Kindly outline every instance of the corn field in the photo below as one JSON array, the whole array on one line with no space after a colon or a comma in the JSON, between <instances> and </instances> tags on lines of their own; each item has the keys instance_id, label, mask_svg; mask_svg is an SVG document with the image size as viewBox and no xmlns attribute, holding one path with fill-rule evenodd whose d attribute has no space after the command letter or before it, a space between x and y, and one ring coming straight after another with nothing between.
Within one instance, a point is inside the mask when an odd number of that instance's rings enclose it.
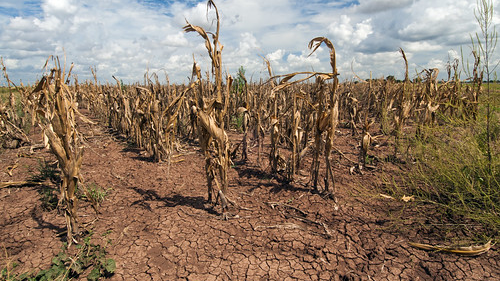
<instances>
[{"instance_id":1,"label":"corn field","mask_svg":"<svg viewBox=\"0 0 500 281\"><path fill-rule=\"evenodd\" d=\"M187 141L198 143L204 159L208 202L219 204L224 214L230 204L236 204L229 196L228 173L234 161L241 159L249 162L248 153L252 143L257 149L257 165L284 184L294 184L299 169L309 169L309 186L312 191L328 195L336 202L336 175L343 172L335 168L336 134L339 127L350 129L352 138L358 143L359 156L353 165L353 170L361 173L371 167L366 161L373 143L381 136L394 140L394 159L411 159L412 153L404 139L426 139L429 133L424 128L442 125L447 118L470 120L478 117L482 75L478 70L469 82L459 80L458 61L449 62L447 81L437 81L439 69L424 69L413 81L409 78L407 57L401 48L401 65L405 67L405 79L401 82L383 79L339 81L334 43L324 37L313 38L307 45L313 54L322 43L329 49L331 72L299 72L275 75L271 63L264 58L269 74L268 80L258 83L249 80L240 72L245 87L236 91L232 76L223 72L223 42L219 41L220 26L218 7L210 0L207 5L217 12L217 28L215 33L208 33L201 27L186 23L183 31L197 33L204 42L211 61L211 70L202 76L201 67L194 60L191 74L192 80L188 85L161 84L156 73L145 73L143 83L124 85L114 76L112 82L103 83L94 72L94 80L80 81L54 57L47 61L48 74L33 86L13 85L20 96L11 95L8 103L0 103L0 134L4 146L8 138L18 145L31 143L22 129L26 123L41 127L46 144L55 155L62 173L59 202L67 221L68 241L73 241L78 231L77 199L74 192L82 186L79 172L84 154L84 138L78 128L78 122L89 122L79 111L83 109L148 153L154 162L165 162L171 165L173 155L181 151ZM243 135L242 142L235 142L227 136L229 131L236 132L238 128ZM16 97L24 112L23 119L15 112ZM241 120L240 128L233 120ZM10 81L4 66L4 76ZM306 158L312 159L306 168ZM476 61L475 70L480 62Z\"/></svg>"}]
</instances>

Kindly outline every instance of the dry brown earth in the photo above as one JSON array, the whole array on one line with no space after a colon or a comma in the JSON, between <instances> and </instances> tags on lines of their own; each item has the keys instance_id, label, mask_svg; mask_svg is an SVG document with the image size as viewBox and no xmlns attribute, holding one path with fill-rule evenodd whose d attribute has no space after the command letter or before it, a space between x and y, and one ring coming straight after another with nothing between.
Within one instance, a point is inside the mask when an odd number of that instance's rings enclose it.
<instances>
[{"instance_id":1,"label":"dry brown earth","mask_svg":"<svg viewBox=\"0 0 500 281\"><path fill-rule=\"evenodd\" d=\"M374 170L368 170L363 174L350 174L351 160L357 160L357 145L347 129L342 129L336 142L337 149L344 154L334 153L338 211L332 198L311 191L308 185L310 159L306 159L294 184L283 184L268 174L269 168L256 166L256 148L251 150L249 163L236 163L230 173L229 197L241 206L230 208L231 219L222 221L218 206L213 210L206 202L206 187L202 155L196 145L184 144L173 164L151 162L145 153L129 145L122 139L98 125L86 126L82 129L88 138L82 171L85 181L110 190L97 216L88 203L82 201L79 213L81 222L94 231L96 241L110 239L112 244L108 246L109 257L115 259L117 266L116 273L110 280L413 280L500 280L500 257L497 245L481 256L467 257L437 252L427 252L410 247L407 242L444 243L466 239L476 230L473 225L468 229L436 226L450 222L443 214L436 213L430 206L379 197L382 178L404 172L395 164L376 160ZM39 185L0 189L0 238L2 249L2 267L7 260L3 250L8 254L8 259L19 263L18 272L48 267L52 257L60 250L64 236L64 218L55 211L43 211ZM37 150L29 157L18 157L29 152L28 147L15 150L4 150L0 155L0 182L24 180L38 172L38 159L55 160L47 150ZM389 148L381 138L373 153L381 158ZM9 177L6 167L16 162L18 166ZM231 138L236 141L241 135L232 134Z\"/></svg>"}]
</instances>

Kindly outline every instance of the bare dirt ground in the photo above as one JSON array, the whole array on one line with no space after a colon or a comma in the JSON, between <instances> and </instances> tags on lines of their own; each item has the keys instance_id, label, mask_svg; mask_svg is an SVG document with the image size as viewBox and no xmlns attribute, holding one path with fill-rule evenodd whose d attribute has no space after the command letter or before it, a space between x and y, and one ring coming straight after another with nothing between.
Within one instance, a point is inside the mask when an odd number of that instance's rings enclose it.
<instances>
[{"instance_id":1,"label":"bare dirt ground","mask_svg":"<svg viewBox=\"0 0 500 281\"><path fill-rule=\"evenodd\" d=\"M381 137L371 154L379 156L373 163L374 169L367 170L362 174L348 172L357 158L357 145L347 129L341 129L335 144L338 151L333 156L338 205L328 196L315 192L307 184L309 180L310 156L306 158L294 184L284 184L270 175L265 152L261 168L256 163L257 148L251 148L248 162L236 162L230 173L229 197L240 205L230 207L230 220L221 220L220 207L212 208L206 202L207 194L202 155L195 143L182 145L183 152L177 152L170 166L166 163L153 163L146 153L135 148L100 125L86 125L81 129L87 137L82 174L86 184L93 183L109 191L97 215L88 202L81 201L79 210L80 222L95 233L93 238L112 241L107 247L109 257L115 259L117 268L112 280L500 280L500 257L497 245L481 256L467 257L439 252L428 252L410 247L407 242L443 244L467 240L475 232L486 231L477 226L461 227L462 224L424 204L381 197L383 177L397 176L405 171L396 163L380 161L390 149ZM17 272L47 268L53 256L61 250L65 227L64 216L55 210L45 211L41 201L43 185L0 189L0 238L2 249L2 267L7 259L18 263ZM0 182L23 180L38 174L39 160L56 161L49 151L42 149L29 154L29 147L12 150L3 150L0 155ZM19 164L8 176L7 167L15 163ZM233 133L230 137L236 142L243 136ZM48 180L45 185L56 185Z\"/></svg>"}]
</instances>

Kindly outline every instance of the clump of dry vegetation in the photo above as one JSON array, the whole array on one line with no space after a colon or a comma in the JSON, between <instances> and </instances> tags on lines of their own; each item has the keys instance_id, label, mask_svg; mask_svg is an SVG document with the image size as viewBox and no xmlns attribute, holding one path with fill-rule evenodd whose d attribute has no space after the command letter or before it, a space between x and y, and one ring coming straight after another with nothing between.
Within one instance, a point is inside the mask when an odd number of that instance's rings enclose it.
<instances>
[{"instance_id":1,"label":"clump of dry vegetation","mask_svg":"<svg viewBox=\"0 0 500 281\"><path fill-rule=\"evenodd\" d=\"M66 76L65 70L60 67L59 58L54 59L55 66L50 70L50 74L43 77L31 93L36 96L37 105L36 114L36 120L41 129L49 147L56 157L62 172L60 191L59 207L63 209L66 220L67 230L68 243L77 242L73 235L79 234L79 228L77 212L78 200L76 193L81 176L80 171L84 153L82 137L77 128L76 117L79 113L75 93L71 91L67 85L71 72L72 67Z\"/></svg>"},{"instance_id":2,"label":"clump of dry vegetation","mask_svg":"<svg viewBox=\"0 0 500 281\"><path fill-rule=\"evenodd\" d=\"M207 179L208 193L208 202L212 201L212 193L216 194L216 202L220 199L222 209L225 211L228 205L226 196L228 185L228 171L230 167L229 151L230 147L229 140L224 128L225 116L228 110L229 96L229 90L233 79L228 75L226 79L227 83L227 89L223 98L222 77L222 53L223 45L219 42L220 22L219 13L217 8L213 1L209 0L207 4L209 8L214 8L216 13L217 27L215 34L212 34L212 42L207 33L203 28L193 25L188 22L184 29L185 32L197 32L205 41L205 45L212 63L212 71L215 81L215 88L208 93L215 93L215 96L207 95L200 91L193 101L192 111L196 118L196 122L199 142L205 157L205 171ZM200 84L201 85L201 70L194 64L193 68ZM213 186L214 181L216 189Z\"/></svg>"}]
</instances>

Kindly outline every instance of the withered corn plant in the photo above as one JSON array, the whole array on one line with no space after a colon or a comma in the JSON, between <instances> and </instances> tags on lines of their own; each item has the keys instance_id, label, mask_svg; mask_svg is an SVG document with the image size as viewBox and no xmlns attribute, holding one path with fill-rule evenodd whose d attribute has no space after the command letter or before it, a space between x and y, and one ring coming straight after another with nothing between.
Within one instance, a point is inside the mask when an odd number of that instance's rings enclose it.
<instances>
[{"instance_id":1,"label":"withered corn plant","mask_svg":"<svg viewBox=\"0 0 500 281\"><path fill-rule=\"evenodd\" d=\"M224 116L227 111L229 88L233 78L227 77L227 84L228 88L223 99L222 92L222 63L221 52L224 46L219 42L220 22L219 13L217 8L213 1L209 0L206 7L215 9L217 24L216 32L214 34L210 33L212 40L210 40L209 35L202 27L193 25L188 22L184 29L185 32L197 32L205 41L205 45L212 63L212 71L215 81L215 97L205 102L204 97L206 89L203 90L200 69L195 65L193 67L199 82L199 92L193 101L194 106L191 110L196 117L196 123L198 126L198 136L201 147L205 157L205 171L207 180L208 194L208 201L212 202L213 193L216 193L215 205L220 200L224 214L228 207L226 198L228 183L228 172L230 167L229 148L230 146L228 137L224 129ZM214 189L213 182L218 189ZM210 98L208 94L206 98Z\"/></svg>"},{"instance_id":2,"label":"withered corn plant","mask_svg":"<svg viewBox=\"0 0 500 281\"><path fill-rule=\"evenodd\" d=\"M146 72L144 85L137 84L125 86L115 76L116 86L108 84L100 85L93 71L95 84L87 83L83 85L78 85L79 91L79 99L92 113L117 131L130 139L138 148L145 149L155 162L167 161L170 163L172 153L177 144L177 137L184 132L188 120L184 116L188 108L186 104L186 95L196 85L180 86L161 86L155 73L150 75ZM149 77L153 77L154 83Z\"/></svg>"},{"instance_id":3,"label":"withered corn plant","mask_svg":"<svg viewBox=\"0 0 500 281\"><path fill-rule=\"evenodd\" d=\"M337 127L339 114L338 109L339 101L337 92L338 84L338 74L336 66L336 58L335 49L330 40L324 37L318 37L311 40L308 48L313 49L311 54L317 50L323 42L330 50L330 62L332 69L332 73L328 75L334 80L325 94L327 94L327 102L328 106L320 106L324 102L323 99L322 94L320 94L320 104L318 108L318 118L316 123L315 148L315 155L313 161L312 175L313 183L313 188L317 190L317 181L319 174L319 152L321 149L321 134L326 131L326 141L324 149L324 153L326 168L324 179L324 191L329 193L329 185L332 184L332 188L334 189L334 176L330 160L330 155L333 148L333 144L335 135L335 131ZM323 75L319 77L322 79ZM335 192L333 189L332 194Z\"/></svg>"},{"instance_id":4,"label":"withered corn plant","mask_svg":"<svg viewBox=\"0 0 500 281\"><path fill-rule=\"evenodd\" d=\"M278 115L278 98L276 92L278 89L274 77L270 63L266 58L265 60L267 66L268 72L271 78L270 78L269 82L272 87L269 92L269 99L270 101L269 106L271 107L270 112L271 116L269 121L270 127L270 131L271 147L268 158L272 173L277 173L281 170L285 170L282 168L278 168L278 163L284 163L284 161L280 154L278 142L280 135ZM281 82L287 82L286 78Z\"/></svg>"},{"instance_id":5,"label":"withered corn plant","mask_svg":"<svg viewBox=\"0 0 500 281\"><path fill-rule=\"evenodd\" d=\"M333 187L333 172L329 157L333 148L333 142L338 120L339 99L337 94L338 82L334 46L326 37L318 37L311 40L309 47L313 54L323 42L330 50L330 62L332 69L332 73L310 72L297 72L289 74L276 76L271 78L283 78L272 89L270 98L274 100L273 114L270 121L271 129L271 148L269 156L270 164L273 173L285 172L285 179L289 182L293 181L297 169L300 165L299 161L304 154L308 147L307 143L301 145L304 136L314 123L314 151L311 175L314 190L318 190L318 184L320 165L320 153L324 153L326 168L324 179L324 191L329 192L331 183ZM307 93L296 88L292 87L308 80L316 76L316 83L311 92L311 96L307 98ZM281 155L278 145L279 140L284 134L288 139L291 153L287 160ZM279 124L285 124L285 134L281 133ZM296 80L290 81L299 74L307 77ZM326 84L326 80L334 79L332 84ZM323 147L323 138L327 139ZM308 115L307 119L301 115ZM305 127L300 125L306 123ZM303 127L307 128L305 133Z\"/></svg>"},{"instance_id":6,"label":"withered corn plant","mask_svg":"<svg viewBox=\"0 0 500 281\"><path fill-rule=\"evenodd\" d=\"M80 179L80 170L84 151L82 141L82 137L77 128L75 117L78 113L78 106L75 95L70 89L65 80L66 77L65 70L60 67L59 58L54 58L55 66L51 71L49 75L44 76L32 92L39 94L37 114L38 112L38 123L44 134L47 137L50 148L56 157L62 172L62 176L60 188L61 195L59 201L59 207L63 209L66 220L68 243L77 242L75 237L79 232L78 215L77 217L78 199L76 193ZM71 74L71 68L66 76L69 78Z\"/></svg>"},{"instance_id":7,"label":"withered corn plant","mask_svg":"<svg viewBox=\"0 0 500 281\"><path fill-rule=\"evenodd\" d=\"M248 82L242 69L239 69L238 78L242 80L243 84L240 86L243 86L243 89L236 89L236 99L230 99L226 104L232 104L232 108L237 108L237 114L242 117L241 123L243 134L243 138L241 142L242 150L242 160L247 161L248 159L248 134L250 123L250 110L253 101L250 98L248 86ZM241 94L242 96L242 101L238 102L239 98L237 97ZM229 92L230 86L229 88L230 83L227 83ZM233 100L236 103L231 103L231 100ZM229 114L226 115L229 117Z\"/></svg>"},{"instance_id":8,"label":"withered corn plant","mask_svg":"<svg viewBox=\"0 0 500 281\"><path fill-rule=\"evenodd\" d=\"M4 64L3 59L4 58L0 57L0 64L2 67L2 71L4 76L7 81L7 87L9 91L9 98L7 104L7 105L4 109L4 114L6 114L8 119L12 121L12 125L17 126L21 125L20 124L20 117L16 112L16 99L13 89L12 91L12 86L13 86L18 90L14 83L12 83L8 76L6 68ZM1 100L0 101L0 102L4 103Z\"/></svg>"},{"instance_id":9,"label":"withered corn plant","mask_svg":"<svg viewBox=\"0 0 500 281\"><path fill-rule=\"evenodd\" d=\"M275 77L283 77L277 86L272 88L270 98L272 101L272 115L270 118L270 129L271 147L269 155L269 161L272 173L278 176L282 176L283 180L288 182L292 182L297 169L300 165L299 147L302 135L302 128L299 126L301 122L301 115L298 104L298 100L304 98L301 93L293 89L294 85L321 74L313 72L298 72ZM288 145L290 151L290 155L287 160L279 148L280 140L284 140ZM309 75L305 78L290 82L296 75L306 74Z\"/></svg>"},{"instance_id":10,"label":"withered corn plant","mask_svg":"<svg viewBox=\"0 0 500 281\"><path fill-rule=\"evenodd\" d=\"M392 117L395 101L396 99L395 92L397 92L397 86L388 81L383 82L379 81L373 82L375 81L370 80L370 88L374 91L376 103L377 112L379 121L381 126L381 129L384 134L389 135L393 131L392 128L391 115Z\"/></svg>"},{"instance_id":11,"label":"withered corn plant","mask_svg":"<svg viewBox=\"0 0 500 281\"><path fill-rule=\"evenodd\" d=\"M365 114L365 118L363 126L363 136L361 142L360 164L359 165L360 170L362 170L366 165L366 160L370 147L373 142L374 139L370 133L370 129L374 123L374 120L369 120L367 116L369 116L368 115L367 111Z\"/></svg>"},{"instance_id":12,"label":"withered corn plant","mask_svg":"<svg viewBox=\"0 0 500 281\"><path fill-rule=\"evenodd\" d=\"M425 139L425 133L422 126L431 126L435 123L436 119L436 112L440 106L441 98L441 94L438 88L437 82L437 78L439 71L436 67L433 69L424 69L425 75L423 82L424 85L421 85L422 92L418 95L418 85L414 87L413 91L415 96L414 104L415 108L415 118L417 122L416 135L417 138ZM443 90L442 86L440 89Z\"/></svg>"},{"instance_id":13,"label":"withered corn plant","mask_svg":"<svg viewBox=\"0 0 500 281\"><path fill-rule=\"evenodd\" d=\"M0 147L7 148L16 148L20 146L31 142L23 129L24 125L28 122L26 120L28 116L28 106L24 106L30 101L27 99L28 95L28 90L23 87L18 87L10 80L2 58L0 56L0 64L2 67L3 74L8 83L9 97L8 102L4 103L1 99L0 102ZM17 101L12 87L13 86L20 96L20 100ZM18 109L19 104L24 111L20 116Z\"/></svg>"},{"instance_id":14,"label":"withered corn plant","mask_svg":"<svg viewBox=\"0 0 500 281\"><path fill-rule=\"evenodd\" d=\"M407 68L408 62L404 50L400 48L400 53L401 53L406 65L405 79L401 88L396 88L395 97L396 106L397 112L394 116L394 133L395 137L394 158L397 155L400 144L400 140L402 136L404 127L406 121L410 116L412 108L414 105L413 94L410 89L411 85L410 81L406 79L408 76L408 66Z\"/></svg>"},{"instance_id":15,"label":"withered corn plant","mask_svg":"<svg viewBox=\"0 0 500 281\"><path fill-rule=\"evenodd\" d=\"M264 99L263 92L265 91L261 82L261 84L254 94L252 95L253 99L253 111L254 121L253 138L257 140L257 163L259 167L262 165L261 158L263 148L265 132L263 125L263 118L265 118L267 112L265 106L266 102Z\"/></svg>"}]
</instances>

